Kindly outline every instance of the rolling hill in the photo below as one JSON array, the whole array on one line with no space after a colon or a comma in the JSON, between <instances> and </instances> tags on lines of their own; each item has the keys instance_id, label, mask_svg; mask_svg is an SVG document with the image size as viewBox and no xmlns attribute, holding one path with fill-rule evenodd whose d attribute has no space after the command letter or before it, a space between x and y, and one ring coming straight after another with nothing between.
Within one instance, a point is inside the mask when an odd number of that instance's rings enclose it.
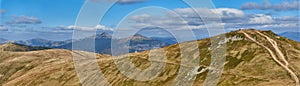
<instances>
[{"instance_id":1,"label":"rolling hill","mask_svg":"<svg viewBox=\"0 0 300 86\"><path fill-rule=\"evenodd\" d=\"M108 55L104 55L81 51L73 51L57 49L43 50L38 51L22 52L0 51L0 69L0 82L3 86L20 85L53 85L57 86L66 85L94 85L97 83L102 83L102 81L95 81L92 79L97 79L97 69L95 69L89 64L94 60L87 57L87 59L83 58L80 60L73 61L72 55L85 57L91 55L96 55L97 62L105 79L114 86L161 86L172 85L176 78L180 69L181 59L182 59L180 51L179 44L175 44L162 48L154 49L154 51L161 49L166 51L166 61L157 60L153 60L153 62L160 63L166 63L166 64L161 72L157 77L147 81L138 81L127 77L119 71L114 62L115 61L121 62L125 67L129 63L124 61L127 58L131 58L132 63L137 67L143 70L149 67L151 68L151 63L148 55L150 51L139 52L115 57ZM252 29L248 29L246 30L242 30L226 33L226 39L218 44L221 45L226 44L226 54L225 52L226 59L221 77L217 85L222 86L292 86L299 85L300 71L300 43L277 35L270 31L260 31ZM211 63L212 50L219 48L210 48L211 42L211 38L200 40L180 43L181 46L190 51L189 54L190 59L201 59L199 64L201 71L195 78L194 86L202 86L207 78L209 71L207 70L215 70L209 67ZM96 73L88 74L91 72L86 72L84 76L76 75L75 67L81 66L84 69L79 69L79 71L87 68ZM190 45L191 42L197 42L198 46ZM82 63L74 65L75 62L79 62L82 61ZM200 56L193 56L198 52ZM212 38L218 38L221 36L216 36ZM200 52L194 50L199 48ZM181 66L185 68L189 66Z\"/></svg>"},{"instance_id":2,"label":"rolling hill","mask_svg":"<svg viewBox=\"0 0 300 86\"><path fill-rule=\"evenodd\" d=\"M20 44L9 42L11 43L4 44L0 44L0 50L2 51L6 51L21 52L31 51L42 50L48 49L50 48L42 47L36 47L28 46Z\"/></svg>"}]
</instances>

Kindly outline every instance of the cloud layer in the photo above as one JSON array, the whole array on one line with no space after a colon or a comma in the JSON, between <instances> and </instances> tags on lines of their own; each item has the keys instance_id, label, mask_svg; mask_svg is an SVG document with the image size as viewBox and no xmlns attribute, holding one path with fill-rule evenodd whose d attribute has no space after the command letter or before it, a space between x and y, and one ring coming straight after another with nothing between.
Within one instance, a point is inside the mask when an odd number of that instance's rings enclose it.
<instances>
[{"instance_id":1,"label":"cloud layer","mask_svg":"<svg viewBox=\"0 0 300 86\"><path fill-rule=\"evenodd\" d=\"M147 1L148 0L89 0L92 2L102 2L113 1L117 1L118 4L132 4L139 3Z\"/></svg>"},{"instance_id":2,"label":"cloud layer","mask_svg":"<svg viewBox=\"0 0 300 86\"><path fill-rule=\"evenodd\" d=\"M253 2L249 2L242 5L241 9L246 10L273 10L280 11L295 10L300 10L300 2L298 1L293 1L287 2L289 1L283 1L282 3L278 4L273 4L271 3L267 0L265 2L261 4Z\"/></svg>"},{"instance_id":3,"label":"cloud layer","mask_svg":"<svg viewBox=\"0 0 300 86\"><path fill-rule=\"evenodd\" d=\"M136 3L145 2L147 0L119 0L118 3L121 4L132 4Z\"/></svg>"},{"instance_id":4,"label":"cloud layer","mask_svg":"<svg viewBox=\"0 0 300 86\"><path fill-rule=\"evenodd\" d=\"M250 18L250 19L249 23L258 24L266 24L274 22L271 16L262 14L256 14L256 16L255 14L253 18Z\"/></svg>"},{"instance_id":5,"label":"cloud layer","mask_svg":"<svg viewBox=\"0 0 300 86\"><path fill-rule=\"evenodd\" d=\"M20 16L13 16L13 19L10 21L5 22L8 24L41 24L42 22L39 18L28 16L22 15Z\"/></svg>"},{"instance_id":6,"label":"cloud layer","mask_svg":"<svg viewBox=\"0 0 300 86\"><path fill-rule=\"evenodd\" d=\"M8 28L2 25L0 25L0 31L8 31Z\"/></svg>"},{"instance_id":7,"label":"cloud layer","mask_svg":"<svg viewBox=\"0 0 300 86\"><path fill-rule=\"evenodd\" d=\"M72 25L68 26L58 26L57 29L62 30L83 30L87 31L92 30L99 30L112 31L113 29L112 28L108 28L108 27L102 25L98 25L94 27L85 27L79 26Z\"/></svg>"},{"instance_id":8,"label":"cloud layer","mask_svg":"<svg viewBox=\"0 0 300 86\"><path fill-rule=\"evenodd\" d=\"M167 14L167 16L161 17L153 16L146 14L132 16L130 19L136 23L133 27L136 28L156 26L162 26L165 28L170 28L179 30L196 29L203 29L207 27L204 25L203 18L207 19L207 21L214 22L214 21L217 22L221 20L224 22L224 23L220 23L218 24L224 25L225 22L226 23L245 23L249 20L243 11L237 9L227 8L210 9L202 8L194 8L199 12L201 12L202 16L203 17L200 17L196 14L192 8L180 8L172 10L174 11L173 15L171 12L166 12ZM213 13L214 15L210 15ZM217 16L213 16L215 15L219 15Z\"/></svg>"},{"instance_id":9,"label":"cloud layer","mask_svg":"<svg viewBox=\"0 0 300 86\"><path fill-rule=\"evenodd\" d=\"M6 13L6 10L2 9L0 9L0 14L2 14Z\"/></svg>"},{"instance_id":10,"label":"cloud layer","mask_svg":"<svg viewBox=\"0 0 300 86\"><path fill-rule=\"evenodd\" d=\"M247 14L242 11L242 10L231 8L222 8L212 9L194 8L199 12L203 12L201 13L205 14L209 11L215 13L215 14L220 16L221 17L212 16L208 14L201 17L200 17L196 14L192 8L180 8L172 10L179 15L180 15L180 18L175 17L174 15L170 14L169 15L167 11L167 16L161 17L156 16L152 16L148 14L136 15L131 17L130 19L136 23L131 27L136 28L147 27L163 26L163 28L170 28L178 30L197 29L206 29L206 25L204 24L203 19L207 19L205 20L208 21L214 22L215 21L219 23L211 23L214 24L224 25L225 29L230 30L235 30L243 28L247 28L268 29L279 29L283 31L288 29L293 30L297 29L299 25L299 21L300 21L299 17L293 16L274 17L270 15L262 14ZM222 22L218 22L218 20L222 20ZM206 17L208 18L203 18Z\"/></svg>"}]
</instances>

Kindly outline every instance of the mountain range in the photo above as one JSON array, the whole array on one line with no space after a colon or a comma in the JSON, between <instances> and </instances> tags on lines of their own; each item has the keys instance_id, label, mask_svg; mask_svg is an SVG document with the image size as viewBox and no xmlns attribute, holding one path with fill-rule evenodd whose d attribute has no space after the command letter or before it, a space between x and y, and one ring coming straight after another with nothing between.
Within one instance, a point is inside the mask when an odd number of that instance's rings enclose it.
<instances>
[{"instance_id":1,"label":"mountain range","mask_svg":"<svg viewBox=\"0 0 300 86\"><path fill-rule=\"evenodd\" d=\"M119 43L124 43L129 42L129 52L138 52L152 49L157 48L159 48L170 45L170 44L157 40L149 38L146 37L139 34L133 35L135 36L125 38L115 39L113 40ZM110 34L106 33L101 33L103 34L97 34L96 36L88 37L89 38L81 39L74 42L77 44L83 44L83 45L92 40L95 40L95 51L96 53L105 54L111 54L111 50L112 37ZM53 47L55 48L68 49L72 49L72 42L68 43L67 43L61 46ZM93 51L91 50L86 50L89 51Z\"/></svg>"},{"instance_id":2,"label":"mountain range","mask_svg":"<svg viewBox=\"0 0 300 86\"><path fill-rule=\"evenodd\" d=\"M93 79L98 79L98 72L102 73L106 80L113 86L163 86L174 85L174 83L181 67L190 67L181 64L183 58L181 52L182 47L188 50L189 56L185 57L196 62L199 58L199 68L195 69L196 74L195 81L187 84L198 86L205 84L216 84L219 86L295 86L299 86L300 70L300 43L278 35L270 31L262 31L251 29L232 31L223 35L227 38L217 43L219 46L212 46L211 39L216 39L221 38L221 35L196 41L190 41L172 45L161 48L154 49L151 51L161 50L165 50L166 61L150 59L148 50L140 52L127 54L119 56L113 56L102 54L96 54L96 59L94 60L89 59L81 60L74 60L74 56L87 56L94 55L94 53L83 51L73 51L61 49L49 49L45 50L21 52L11 51L0 51L0 69L0 82L2 86L25 85L53 85L57 86L66 85L78 86L83 85L95 85L95 83L106 84L102 81L96 81ZM160 74L157 77L147 81L139 81L125 76L115 65L116 60L125 66L131 63L142 70L148 68L153 69L152 63L166 63ZM216 64L211 61L214 58L212 54L213 50L220 50L221 46L226 44L226 51L224 55L226 58L222 72L209 66ZM213 71L222 73L220 79L217 83L209 82L205 83L206 79L209 79L208 74ZM96 60L97 64L96 69L90 65ZM76 75L80 71L84 72L84 75ZM131 62L125 62L126 58L130 58ZM198 46L190 44L196 42ZM190 79L188 78L182 78L185 81ZM86 69L92 70L89 72L84 70ZM83 68L76 70L76 67ZM99 67L102 71L97 71ZM79 62L75 66L75 62ZM187 65L188 63L183 63Z\"/></svg>"},{"instance_id":3,"label":"mountain range","mask_svg":"<svg viewBox=\"0 0 300 86\"><path fill-rule=\"evenodd\" d=\"M296 41L300 42L300 32L283 32L285 33L280 33L279 35L289 38Z\"/></svg>"},{"instance_id":4,"label":"mountain range","mask_svg":"<svg viewBox=\"0 0 300 86\"><path fill-rule=\"evenodd\" d=\"M54 41L38 38L34 39L33 39L22 41L23 40L19 41L15 41L15 43L22 44L30 46L36 46L47 47L52 48L64 45L68 43L71 43L72 41L73 40L58 41Z\"/></svg>"},{"instance_id":5,"label":"mountain range","mask_svg":"<svg viewBox=\"0 0 300 86\"><path fill-rule=\"evenodd\" d=\"M3 38L0 38L0 44L3 44L8 42L8 40Z\"/></svg>"},{"instance_id":6,"label":"mountain range","mask_svg":"<svg viewBox=\"0 0 300 86\"><path fill-rule=\"evenodd\" d=\"M177 38L169 37L150 37L153 39L157 40L168 43L169 44L177 44L178 43L176 39Z\"/></svg>"},{"instance_id":7,"label":"mountain range","mask_svg":"<svg viewBox=\"0 0 300 86\"><path fill-rule=\"evenodd\" d=\"M169 40L173 41L173 39L167 39L169 38L163 39L159 39L158 37L159 40L153 38L149 38L139 34L136 34L135 36L129 37L124 38L116 39L117 42L122 43L126 42L130 42L130 48L129 52L142 52L140 51L150 50L155 48L159 48L170 45L170 44L174 44L176 42L170 42ZM94 52L101 54L111 54L111 48L112 36L108 33L100 33L102 34L97 34L97 35L82 39L76 40L73 42L78 43L84 43L90 41L95 40L95 51L91 50L87 50L87 51ZM60 41L55 41L47 40L39 38L35 38L37 39L33 39L22 41L24 40L18 41L14 41L14 43L30 46L45 47L52 48L67 49L72 50L72 44L73 44L72 40ZM5 39L0 39L0 43L6 43L9 41Z\"/></svg>"}]
</instances>

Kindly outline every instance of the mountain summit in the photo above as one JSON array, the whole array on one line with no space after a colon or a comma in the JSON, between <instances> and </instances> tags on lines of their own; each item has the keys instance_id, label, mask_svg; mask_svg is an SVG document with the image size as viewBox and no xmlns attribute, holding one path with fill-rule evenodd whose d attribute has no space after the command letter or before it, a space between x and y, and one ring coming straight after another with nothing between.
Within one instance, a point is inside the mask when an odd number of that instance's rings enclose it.
<instances>
[{"instance_id":1,"label":"mountain summit","mask_svg":"<svg viewBox=\"0 0 300 86\"><path fill-rule=\"evenodd\" d=\"M98 34L97 33L95 37L96 39L105 38L109 38L109 39L113 37L108 33L104 32L104 33Z\"/></svg>"},{"instance_id":2,"label":"mountain summit","mask_svg":"<svg viewBox=\"0 0 300 86\"><path fill-rule=\"evenodd\" d=\"M137 34L133 35L131 38L130 36L130 40L151 40L151 38L148 38L140 34ZM153 40L153 39L152 38L152 40Z\"/></svg>"}]
</instances>

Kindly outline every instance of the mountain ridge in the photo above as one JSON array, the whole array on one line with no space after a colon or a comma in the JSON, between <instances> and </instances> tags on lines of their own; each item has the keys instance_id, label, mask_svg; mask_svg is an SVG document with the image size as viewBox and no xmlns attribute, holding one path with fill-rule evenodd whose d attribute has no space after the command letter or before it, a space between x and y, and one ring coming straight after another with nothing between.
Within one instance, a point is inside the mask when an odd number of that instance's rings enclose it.
<instances>
[{"instance_id":1,"label":"mountain ridge","mask_svg":"<svg viewBox=\"0 0 300 86\"><path fill-rule=\"evenodd\" d=\"M5 51L20 52L32 51L41 50L49 49L51 48L41 47L33 47L20 44L12 42L11 42L4 44L0 44L0 49L1 51Z\"/></svg>"}]
</instances>

